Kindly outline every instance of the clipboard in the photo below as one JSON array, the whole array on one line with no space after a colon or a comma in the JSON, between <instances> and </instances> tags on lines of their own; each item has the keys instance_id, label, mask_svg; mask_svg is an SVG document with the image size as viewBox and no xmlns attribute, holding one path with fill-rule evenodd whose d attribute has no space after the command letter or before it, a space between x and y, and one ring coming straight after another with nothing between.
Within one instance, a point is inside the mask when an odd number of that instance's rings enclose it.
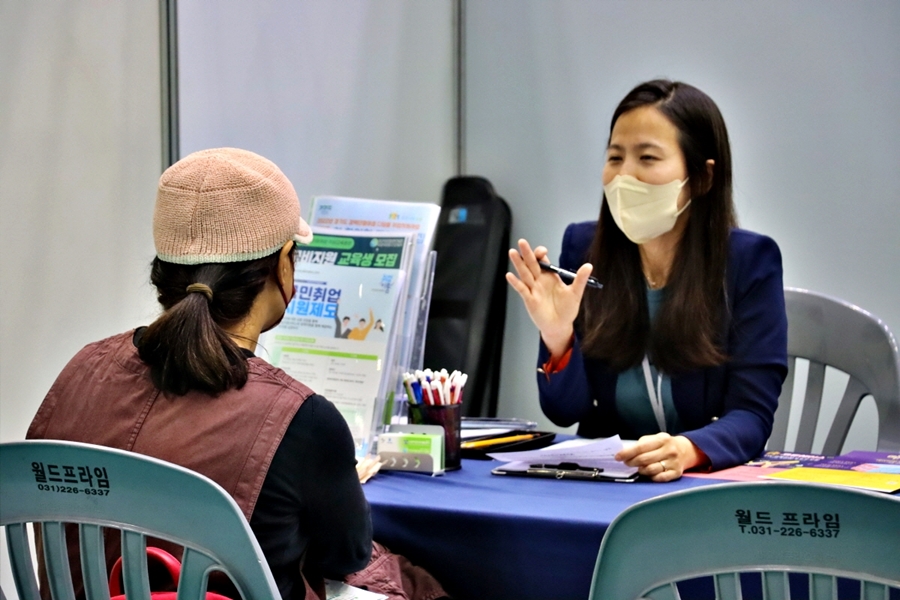
<instances>
[{"instance_id":1,"label":"clipboard","mask_svg":"<svg viewBox=\"0 0 900 600\"><path fill-rule=\"evenodd\" d=\"M584 467L572 462L563 462L556 464L531 464L523 467L508 463L492 469L491 473L495 475L508 476L547 478L561 480L574 480L604 482L632 483L640 480L640 475L636 472L629 475L603 473L603 469L591 467Z\"/></svg>"}]
</instances>

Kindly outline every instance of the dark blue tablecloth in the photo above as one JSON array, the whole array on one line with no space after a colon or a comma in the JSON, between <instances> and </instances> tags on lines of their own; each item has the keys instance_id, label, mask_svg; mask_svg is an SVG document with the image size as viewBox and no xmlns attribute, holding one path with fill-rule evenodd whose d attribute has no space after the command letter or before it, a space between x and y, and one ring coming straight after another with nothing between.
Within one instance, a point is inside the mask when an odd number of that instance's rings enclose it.
<instances>
[{"instance_id":1,"label":"dark blue tablecloth","mask_svg":"<svg viewBox=\"0 0 900 600\"><path fill-rule=\"evenodd\" d=\"M494 476L489 471L500 462L464 460L462 469L437 477L403 472L382 472L363 486L372 510L375 539L430 571L457 600L545 600L586 599L601 539L611 521L622 511L637 502L671 492L711 484L710 480L686 478L670 483L609 483Z\"/></svg>"}]
</instances>

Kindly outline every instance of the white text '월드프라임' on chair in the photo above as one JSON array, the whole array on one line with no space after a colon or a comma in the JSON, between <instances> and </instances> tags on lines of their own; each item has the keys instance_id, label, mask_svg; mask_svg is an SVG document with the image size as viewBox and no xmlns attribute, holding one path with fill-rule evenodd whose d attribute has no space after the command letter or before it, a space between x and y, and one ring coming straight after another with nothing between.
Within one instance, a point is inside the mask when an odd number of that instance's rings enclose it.
<instances>
[{"instance_id":1,"label":"white text '\uc6d4\ub4dc\ud504\ub77c\uc784' on chair","mask_svg":"<svg viewBox=\"0 0 900 600\"><path fill-rule=\"evenodd\" d=\"M13 577L20 600L38 600L40 596L28 538L28 523L41 531L47 578L54 600L74 600L73 586L65 535L77 526L85 597L89 600L110 598L103 530L111 528L121 531L123 589L129 600L150 599L146 546L148 535L184 547L177 600L199 600L205 597L209 574L219 570L229 577L244 600L280 600L280 594L255 537L237 504L219 485L204 476L174 464L135 453L87 444L49 440L0 443L0 524L5 529Z\"/></svg>"},{"instance_id":2,"label":"white text '\uc6d4\ub4dc\ud504\ub77c\uc784' on chair","mask_svg":"<svg viewBox=\"0 0 900 600\"><path fill-rule=\"evenodd\" d=\"M744 599L761 590L765 600L858 598L886 600L900 597L900 497L855 489L794 482L745 482L716 484L672 493L635 504L621 513L610 525L601 544L591 588L590 600L682 599L692 597L681 593L679 582L702 580L714 589L715 599Z\"/></svg>"}]
</instances>

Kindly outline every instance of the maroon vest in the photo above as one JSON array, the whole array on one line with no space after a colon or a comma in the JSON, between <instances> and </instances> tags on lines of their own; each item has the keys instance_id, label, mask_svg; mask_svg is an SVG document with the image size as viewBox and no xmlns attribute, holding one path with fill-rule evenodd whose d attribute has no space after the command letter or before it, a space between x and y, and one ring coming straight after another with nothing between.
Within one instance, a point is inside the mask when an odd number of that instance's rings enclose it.
<instances>
[{"instance_id":1,"label":"maroon vest","mask_svg":"<svg viewBox=\"0 0 900 600\"><path fill-rule=\"evenodd\" d=\"M151 382L148 366L141 361L132 342L133 332L127 332L86 346L68 363L47 394L28 430L28 439L56 439L89 443L132 451L175 463L205 475L218 483L233 497L249 521L275 452L298 409L313 392L281 370L258 358L248 359L248 380L244 387L227 391L215 397L199 392L191 392L184 396L171 396L161 393ZM80 569L73 569L73 578L80 579Z\"/></svg>"},{"instance_id":2,"label":"maroon vest","mask_svg":"<svg viewBox=\"0 0 900 600\"><path fill-rule=\"evenodd\" d=\"M70 361L47 394L28 430L27 438L58 439L91 443L137 452L181 465L213 479L233 497L249 520L273 457L294 415L312 391L277 368L258 358L249 359L248 381L243 388L229 390L215 397L199 392L191 392L184 396L170 396L162 393L152 384L148 368L140 359L132 342L132 332L127 332L87 346Z\"/></svg>"}]
</instances>

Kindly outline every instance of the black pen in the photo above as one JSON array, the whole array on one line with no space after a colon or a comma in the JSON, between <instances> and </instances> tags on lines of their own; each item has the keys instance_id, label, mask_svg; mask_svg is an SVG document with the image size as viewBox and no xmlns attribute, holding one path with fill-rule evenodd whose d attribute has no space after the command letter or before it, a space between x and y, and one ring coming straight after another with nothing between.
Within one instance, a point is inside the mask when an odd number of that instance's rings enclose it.
<instances>
[{"instance_id":1,"label":"black pen","mask_svg":"<svg viewBox=\"0 0 900 600\"><path fill-rule=\"evenodd\" d=\"M539 262L539 265L542 270L553 272L560 276L563 281L570 283L574 281L576 274L572 272L553 265L549 263ZM602 289L603 285L595 278L591 276L587 281L587 287L590 287L598 289Z\"/></svg>"},{"instance_id":2,"label":"black pen","mask_svg":"<svg viewBox=\"0 0 900 600\"><path fill-rule=\"evenodd\" d=\"M582 467L576 463L570 462L564 462L557 464L531 464L529 469L549 469L554 470L577 471L587 471L600 473L604 471L604 468L587 467Z\"/></svg>"}]
</instances>

